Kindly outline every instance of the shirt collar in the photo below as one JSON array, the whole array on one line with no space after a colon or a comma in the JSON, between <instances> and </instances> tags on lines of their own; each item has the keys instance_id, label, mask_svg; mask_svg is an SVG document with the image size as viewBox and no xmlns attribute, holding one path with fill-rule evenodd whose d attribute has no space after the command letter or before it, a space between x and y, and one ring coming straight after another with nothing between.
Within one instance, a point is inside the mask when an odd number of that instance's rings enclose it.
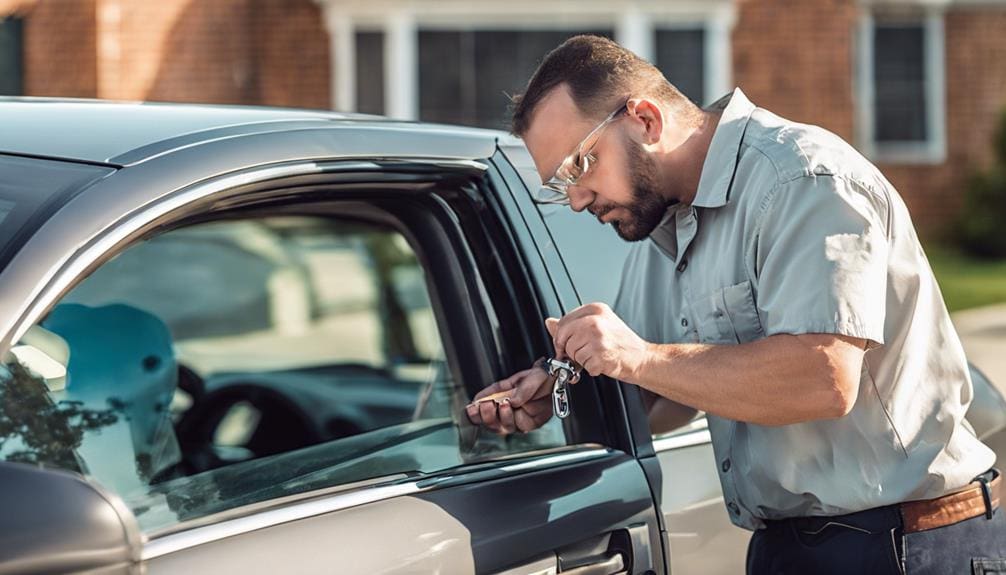
<instances>
[{"instance_id":1,"label":"shirt collar","mask_svg":"<svg viewBox=\"0 0 1006 575\"><path fill-rule=\"evenodd\" d=\"M736 170L740 147L749 119L755 108L739 87L708 107L713 111L723 110L705 159L696 195L692 206L711 208L721 207L727 203L734 174Z\"/></svg>"}]
</instances>

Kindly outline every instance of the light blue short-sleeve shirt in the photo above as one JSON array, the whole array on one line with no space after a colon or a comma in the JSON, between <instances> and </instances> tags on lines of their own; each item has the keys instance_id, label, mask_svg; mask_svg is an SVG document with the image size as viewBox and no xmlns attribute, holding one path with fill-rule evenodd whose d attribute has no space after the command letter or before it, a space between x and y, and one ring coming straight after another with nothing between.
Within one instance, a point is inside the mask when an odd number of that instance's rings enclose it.
<instances>
[{"instance_id":1,"label":"light blue short-sleeve shirt","mask_svg":"<svg viewBox=\"0 0 1006 575\"><path fill-rule=\"evenodd\" d=\"M777 334L830 333L868 339L856 405L846 417L772 427L707 416L727 509L735 525L755 530L764 520L813 515L837 515L904 501L937 497L962 486L993 465L996 455L975 437L963 420L973 394L965 356L903 201L877 168L839 137L821 128L790 122L752 104L739 89L718 103L722 114L703 167L697 195L692 204L673 206L649 239L632 246L614 311L646 340L661 343L690 342L729 345L743 344Z\"/></svg>"}]
</instances>

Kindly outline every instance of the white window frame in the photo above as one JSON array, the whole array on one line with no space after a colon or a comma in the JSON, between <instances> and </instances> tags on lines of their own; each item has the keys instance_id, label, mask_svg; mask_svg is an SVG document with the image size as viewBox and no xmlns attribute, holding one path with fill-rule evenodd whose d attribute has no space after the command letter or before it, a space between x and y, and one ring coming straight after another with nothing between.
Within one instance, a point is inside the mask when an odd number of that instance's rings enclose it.
<instances>
[{"instance_id":1,"label":"white window frame","mask_svg":"<svg viewBox=\"0 0 1006 575\"><path fill-rule=\"evenodd\" d=\"M736 20L736 0L684 0L673 2L654 0L628 0L605 2L589 2L573 0L512 0L504 4L455 0L431 0L420 2L409 0L314 0L323 7L326 27L330 35L332 108L341 111L355 111L356 73L355 32L359 30L379 30L385 32L385 116L414 121L419 115L418 30L574 30L588 28L612 28L617 42L652 62L654 57L655 28L690 26L705 28L704 60L705 72L704 92L707 100L714 101L732 88L732 65L730 33Z\"/></svg>"},{"instance_id":2,"label":"white window frame","mask_svg":"<svg viewBox=\"0 0 1006 575\"><path fill-rule=\"evenodd\" d=\"M924 31L925 99L926 105L927 137L925 141L877 142L874 135L875 117L874 51L875 11L889 8L888 4L870 2L860 12L857 34L857 73L856 77L857 97L857 145L864 154L874 160L887 163L910 164L939 164L945 162L947 156L944 6L931 4L911 6L904 12L906 2L899 5L907 23L922 24ZM901 16L896 12L889 17L896 19ZM890 19L885 12L885 20Z\"/></svg>"}]
</instances>

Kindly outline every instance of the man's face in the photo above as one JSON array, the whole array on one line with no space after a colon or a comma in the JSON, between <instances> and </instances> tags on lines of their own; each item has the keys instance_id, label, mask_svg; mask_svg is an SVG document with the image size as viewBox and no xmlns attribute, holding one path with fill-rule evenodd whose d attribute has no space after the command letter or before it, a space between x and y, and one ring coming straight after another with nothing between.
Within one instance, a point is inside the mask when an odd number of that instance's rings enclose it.
<instances>
[{"instance_id":1,"label":"man's face","mask_svg":"<svg viewBox=\"0 0 1006 575\"><path fill-rule=\"evenodd\" d=\"M655 161L638 141L633 138L633 130L642 130L631 111L605 127L591 154L596 157L589 170L568 191L571 207L576 211L588 210L603 223L610 224L625 241L638 241L646 238L660 222L671 203L662 196L659 174ZM549 180L565 157L575 150L583 138L597 126L598 120L583 118L565 86L560 86L547 95L538 105L524 139L543 181Z\"/></svg>"}]
</instances>

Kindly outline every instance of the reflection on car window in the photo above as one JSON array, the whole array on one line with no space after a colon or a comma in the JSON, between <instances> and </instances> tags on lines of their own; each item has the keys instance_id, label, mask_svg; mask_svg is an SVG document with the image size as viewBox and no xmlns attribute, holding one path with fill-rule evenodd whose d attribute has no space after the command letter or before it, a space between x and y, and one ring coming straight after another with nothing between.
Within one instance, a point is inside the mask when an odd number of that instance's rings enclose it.
<instances>
[{"instance_id":1,"label":"reflection on car window","mask_svg":"<svg viewBox=\"0 0 1006 575\"><path fill-rule=\"evenodd\" d=\"M630 243L621 239L609 225L602 224L592 215L587 212L574 212L568 206L550 205L537 205L538 209L553 239L573 282L582 303L602 302L614 307L622 279L622 272L631 247ZM532 164L521 168L519 162L530 162L530 158L523 158L527 153L511 149L508 156L521 173L522 178L528 186L538 185L537 176ZM705 413L699 412L687 426L654 437L658 439L686 434L705 427Z\"/></svg>"},{"instance_id":2,"label":"reflection on car window","mask_svg":"<svg viewBox=\"0 0 1006 575\"><path fill-rule=\"evenodd\" d=\"M505 441L495 436L465 440L459 417L468 400L464 386L454 382L428 288L428 278L412 245L394 228L355 220L288 216L215 222L174 230L132 246L89 275L16 345L0 379L0 458L69 469L89 474L126 500L147 532L244 504L387 476L435 472L485 457L563 444L561 428L551 426Z\"/></svg>"},{"instance_id":3,"label":"reflection on car window","mask_svg":"<svg viewBox=\"0 0 1006 575\"><path fill-rule=\"evenodd\" d=\"M539 205L539 210L553 238L573 281L582 303L603 302L613 307L619 289L622 270L630 248L630 243L620 239L610 226L602 224L588 212L574 212L568 206L550 205Z\"/></svg>"}]
</instances>

